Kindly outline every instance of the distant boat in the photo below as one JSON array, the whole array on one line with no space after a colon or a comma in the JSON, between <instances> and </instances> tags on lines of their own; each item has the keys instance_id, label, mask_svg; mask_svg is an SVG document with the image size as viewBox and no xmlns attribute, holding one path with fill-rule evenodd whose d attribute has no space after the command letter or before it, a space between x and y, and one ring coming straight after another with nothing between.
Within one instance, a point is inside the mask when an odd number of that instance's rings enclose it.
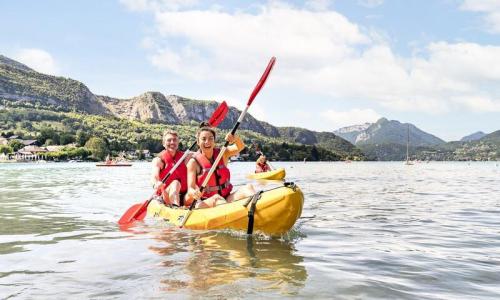
<instances>
[{"instance_id":1,"label":"distant boat","mask_svg":"<svg viewBox=\"0 0 500 300\"><path fill-rule=\"evenodd\" d=\"M117 160L112 160L109 155L108 155L103 163L99 163L95 165L98 167L128 167L133 165L130 163L129 163L122 158L118 158Z\"/></svg>"},{"instance_id":2,"label":"distant boat","mask_svg":"<svg viewBox=\"0 0 500 300\"><path fill-rule=\"evenodd\" d=\"M133 165L130 163L119 162L115 163L108 163L104 162L106 163L99 163L95 165L98 167L129 167Z\"/></svg>"},{"instance_id":3,"label":"distant boat","mask_svg":"<svg viewBox=\"0 0 500 300\"><path fill-rule=\"evenodd\" d=\"M409 150L410 134L410 126L408 123L407 130L407 141L406 156L406 160L405 164L408 165L412 165L414 164L410 161L409 156Z\"/></svg>"}]
</instances>

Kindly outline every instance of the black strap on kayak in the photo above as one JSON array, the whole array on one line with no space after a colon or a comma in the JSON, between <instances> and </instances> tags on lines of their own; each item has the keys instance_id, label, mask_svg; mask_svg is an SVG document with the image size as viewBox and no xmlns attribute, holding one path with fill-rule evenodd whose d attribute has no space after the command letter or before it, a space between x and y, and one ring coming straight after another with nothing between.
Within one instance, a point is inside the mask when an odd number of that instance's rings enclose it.
<instances>
[{"instance_id":1,"label":"black strap on kayak","mask_svg":"<svg viewBox=\"0 0 500 300\"><path fill-rule=\"evenodd\" d=\"M296 191L296 184L293 182L284 182L284 186L287 187L291 188L292 190Z\"/></svg>"},{"instance_id":2,"label":"black strap on kayak","mask_svg":"<svg viewBox=\"0 0 500 300\"><path fill-rule=\"evenodd\" d=\"M251 235L253 233L254 221L254 215L257 201L259 200L263 191L261 190L252 196L250 201L247 201L246 205L247 207L248 203L251 203L250 208L248 211L248 219L249 219L248 223L247 234Z\"/></svg>"}]
</instances>

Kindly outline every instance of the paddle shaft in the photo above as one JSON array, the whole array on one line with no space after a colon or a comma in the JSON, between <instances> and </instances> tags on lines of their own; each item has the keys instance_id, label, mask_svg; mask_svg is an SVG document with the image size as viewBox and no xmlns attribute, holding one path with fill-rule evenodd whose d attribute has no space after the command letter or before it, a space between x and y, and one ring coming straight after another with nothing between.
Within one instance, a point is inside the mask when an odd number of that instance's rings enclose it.
<instances>
[{"instance_id":1,"label":"paddle shaft","mask_svg":"<svg viewBox=\"0 0 500 300\"><path fill-rule=\"evenodd\" d=\"M121 217L118 222L120 225L129 224L135 220L143 219L145 215L144 212L147 208L149 204L155 196L160 190L161 185L152 196L142 204L136 204L130 207ZM212 127L217 127L224 119L228 111L227 103L223 100L214 111L209 119L206 124ZM183 155L180 160L176 162L166 175L161 180L163 185L179 166L182 162L183 163L187 156L192 150L196 145L196 141ZM199 126L206 126L204 122Z\"/></svg>"},{"instance_id":2,"label":"paddle shaft","mask_svg":"<svg viewBox=\"0 0 500 300\"><path fill-rule=\"evenodd\" d=\"M189 153L191 153L194 148L196 145L196 141L195 141L188 150L185 151L183 155L174 165L169 172L165 175L161 181L164 184L168 179L175 171L179 166L185 159Z\"/></svg>"},{"instance_id":3,"label":"paddle shaft","mask_svg":"<svg viewBox=\"0 0 500 300\"><path fill-rule=\"evenodd\" d=\"M186 158L189 153L192 152L193 148L196 146L196 142L194 142L189 149L185 151L183 155L174 165L168 173L164 176L162 180L161 181L163 185L168 179L175 171L179 166ZM157 194L161 186L159 186L156 191L148 200L145 205L147 206Z\"/></svg>"},{"instance_id":4,"label":"paddle shaft","mask_svg":"<svg viewBox=\"0 0 500 300\"><path fill-rule=\"evenodd\" d=\"M226 141L212 165L200 188L200 193L202 194L207 185L210 178L213 174L224 154L229 144L229 141ZM231 134L234 135L249 108L250 104L242 111L241 114L231 131ZM188 219L195 206L198 199L194 199L190 206L188 211L182 221L180 225L181 229L184 226Z\"/></svg>"},{"instance_id":5,"label":"paddle shaft","mask_svg":"<svg viewBox=\"0 0 500 300\"><path fill-rule=\"evenodd\" d=\"M237 121L231 130L231 134L234 135L239 126L253 101L262 88L266 81L274 65L276 58L272 57L267 66L266 69L252 92L245 108L241 113ZM203 189L207 186L209 180L218 165L224 154L229 144L229 141L226 141L224 145L220 151L217 157L204 180L200 188L200 192L203 193ZM198 199L195 198L191 204L188 211L182 221L180 227L183 227L187 221L195 206Z\"/></svg>"},{"instance_id":6,"label":"paddle shaft","mask_svg":"<svg viewBox=\"0 0 500 300\"><path fill-rule=\"evenodd\" d=\"M200 192L204 192L203 191L206 187L210 178L214 172L223 156L223 155L227 148L229 144L229 141L226 141L224 145L221 149L219 154L213 164L208 174L205 178L200 188ZM248 105L242 112L236 123L233 127L231 131L231 135L234 135L245 115L249 107Z\"/></svg>"}]
</instances>

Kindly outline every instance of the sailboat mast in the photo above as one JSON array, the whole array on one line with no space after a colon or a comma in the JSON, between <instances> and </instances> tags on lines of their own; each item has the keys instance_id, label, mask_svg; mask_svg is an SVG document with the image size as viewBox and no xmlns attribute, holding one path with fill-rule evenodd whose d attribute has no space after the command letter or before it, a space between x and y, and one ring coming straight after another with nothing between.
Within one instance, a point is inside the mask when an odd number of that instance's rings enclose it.
<instances>
[{"instance_id":1,"label":"sailboat mast","mask_svg":"<svg viewBox=\"0 0 500 300\"><path fill-rule=\"evenodd\" d=\"M407 128L407 144L406 159L407 164L409 161L409 130L410 128L408 123Z\"/></svg>"}]
</instances>

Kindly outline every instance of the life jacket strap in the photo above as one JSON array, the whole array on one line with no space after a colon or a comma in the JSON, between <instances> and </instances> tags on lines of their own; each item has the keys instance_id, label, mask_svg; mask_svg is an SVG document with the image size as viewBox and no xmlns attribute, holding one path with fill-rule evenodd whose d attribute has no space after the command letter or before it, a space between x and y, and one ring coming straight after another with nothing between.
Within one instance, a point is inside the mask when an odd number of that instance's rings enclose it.
<instances>
[{"instance_id":1,"label":"life jacket strap","mask_svg":"<svg viewBox=\"0 0 500 300\"><path fill-rule=\"evenodd\" d=\"M213 186L212 186L204 188L204 192L205 191L208 193L210 193L214 191L220 191L224 189L225 188L229 187L231 183L229 182L227 182L221 185Z\"/></svg>"}]
</instances>

